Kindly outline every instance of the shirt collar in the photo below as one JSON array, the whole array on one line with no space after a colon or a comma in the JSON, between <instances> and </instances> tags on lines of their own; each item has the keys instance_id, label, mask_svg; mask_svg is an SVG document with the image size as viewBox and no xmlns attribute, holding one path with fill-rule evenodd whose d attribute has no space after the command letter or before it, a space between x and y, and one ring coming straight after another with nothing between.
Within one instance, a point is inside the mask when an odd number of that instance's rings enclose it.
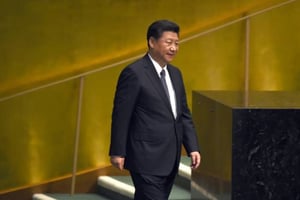
<instances>
[{"instance_id":1,"label":"shirt collar","mask_svg":"<svg viewBox=\"0 0 300 200\"><path fill-rule=\"evenodd\" d=\"M153 64L158 75L160 76L160 73L162 70L163 69L167 70L167 65L166 65L163 67L162 67L157 63L159 62L157 62L153 59L149 53L148 54L148 55Z\"/></svg>"}]
</instances>

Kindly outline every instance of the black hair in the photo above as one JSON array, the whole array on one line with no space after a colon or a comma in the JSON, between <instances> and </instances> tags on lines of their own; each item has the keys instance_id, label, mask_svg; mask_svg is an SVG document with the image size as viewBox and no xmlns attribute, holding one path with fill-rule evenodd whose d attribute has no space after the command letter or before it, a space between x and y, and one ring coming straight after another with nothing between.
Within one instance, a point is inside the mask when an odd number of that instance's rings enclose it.
<instances>
[{"instance_id":1,"label":"black hair","mask_svg":"<svg viewBox=\"0 0 300 200\"><path fill-rule=\"evenodd\" d=\"M179 36L179 32L180 30L179 25L171 21L167 20L160 20L153 22L149 27L147 33L147 42L148 42L150 37L152 37L156 39L158 39L162 36L163 32L168 31L174 32L178 34Z\"/></svg>"}]
</instances>

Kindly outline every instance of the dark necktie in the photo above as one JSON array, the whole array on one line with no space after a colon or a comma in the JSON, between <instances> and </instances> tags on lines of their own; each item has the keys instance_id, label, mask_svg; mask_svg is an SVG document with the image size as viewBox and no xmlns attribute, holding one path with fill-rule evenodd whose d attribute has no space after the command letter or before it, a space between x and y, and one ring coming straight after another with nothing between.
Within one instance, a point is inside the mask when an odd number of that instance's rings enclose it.
<instances>
[{"instance_id":1,"label":"dark necktie","mask_svg":"<svg viewBox=\"0 0 300 200\"><path fill-rule=\"evenodd\" d=\"M165 74L165 70L163 69L160 73L161 77L160 78L163 86L166 94L170 102L170 98L168 88L166 83Z\"/></svg>"}]
</instances>

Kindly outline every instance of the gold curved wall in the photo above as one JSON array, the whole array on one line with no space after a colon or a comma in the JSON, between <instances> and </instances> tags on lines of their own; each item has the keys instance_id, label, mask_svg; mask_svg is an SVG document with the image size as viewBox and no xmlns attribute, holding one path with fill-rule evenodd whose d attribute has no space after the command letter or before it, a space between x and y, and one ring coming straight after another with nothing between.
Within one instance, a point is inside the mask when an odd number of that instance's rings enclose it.
<instances>
[{"instance_id":1,"label":"gold curved wall","mask_svg":"<svg viewBox=\"0 0 300 200\"><path fill-rule=\"evenodd\" d=\"M300 90L300 84L299 80L300 72L300 67L299 69L300 62L299 58L300 46L300 39L299 35L300 31L299 17L300 9L300 1L295 1L294 3L285 6L255 17L251 21L250 65L250 86L252 90Z\"/></svg>"},{"instance_id":2,"label":"gold curved wall","mask_svg":"<svg viewBox=\"0 0 300 200\"><path fill-rule=\"evenodd\" d=\"M156 19L167 18L178 22L181 26L181 38L185 38L220 23L243 16L249 11L257 10L283 1L233 0L229 1L209 0L188 2L183 0L151 1L103 1L93 0L89 1L79 0L73 1L67 0L46 2L32 0L21 2L5 0L0 2L0 97L45 83L116 62L129 57L145 52L146 48L145 32L149 24ZM39 183L55 178L70 174L72 170L79 83L78 79L0 102L0 183L0 192L6 190ZM250 89L261 90L296 90L300 86L296 79L299 75L297 55L299 51L299 12L300 6L297 1L283 7L251 19L250 66ZM244 86L244 47L245 23L241 22L213 33L182 43L178 56L173 62L183 70L189 103L191 103L191 91L202 89L215 90L219 89L230 90L242 90ZM84 83L82 116L78 158L78 171L109 165L108 153L110 121L113 97L117 78L120 71L127 63L123 63L112 68L87 76Z\"/></svg>"}]
</instances>

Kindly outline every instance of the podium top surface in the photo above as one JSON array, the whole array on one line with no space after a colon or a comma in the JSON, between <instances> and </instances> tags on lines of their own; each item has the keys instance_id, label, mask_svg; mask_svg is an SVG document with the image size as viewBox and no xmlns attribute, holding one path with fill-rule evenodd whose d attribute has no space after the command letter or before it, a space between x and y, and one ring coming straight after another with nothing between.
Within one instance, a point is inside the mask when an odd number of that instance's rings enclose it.
<instances>
[{"instance_id":1,"label":"podium top surface","mask_svg":"<svg viewBox=\"0 0 300 200\"><path fill-rule=\"evenodd\" d=\"M213 90L211 91L193 91L194 95L201 95L217 102L233 108L262 108L283 109L281 108L288 109L288 108L295 109L300 109L300 91L252 91L248 92L238 91L225 91Z\"/></svg>"}]
</instances>

